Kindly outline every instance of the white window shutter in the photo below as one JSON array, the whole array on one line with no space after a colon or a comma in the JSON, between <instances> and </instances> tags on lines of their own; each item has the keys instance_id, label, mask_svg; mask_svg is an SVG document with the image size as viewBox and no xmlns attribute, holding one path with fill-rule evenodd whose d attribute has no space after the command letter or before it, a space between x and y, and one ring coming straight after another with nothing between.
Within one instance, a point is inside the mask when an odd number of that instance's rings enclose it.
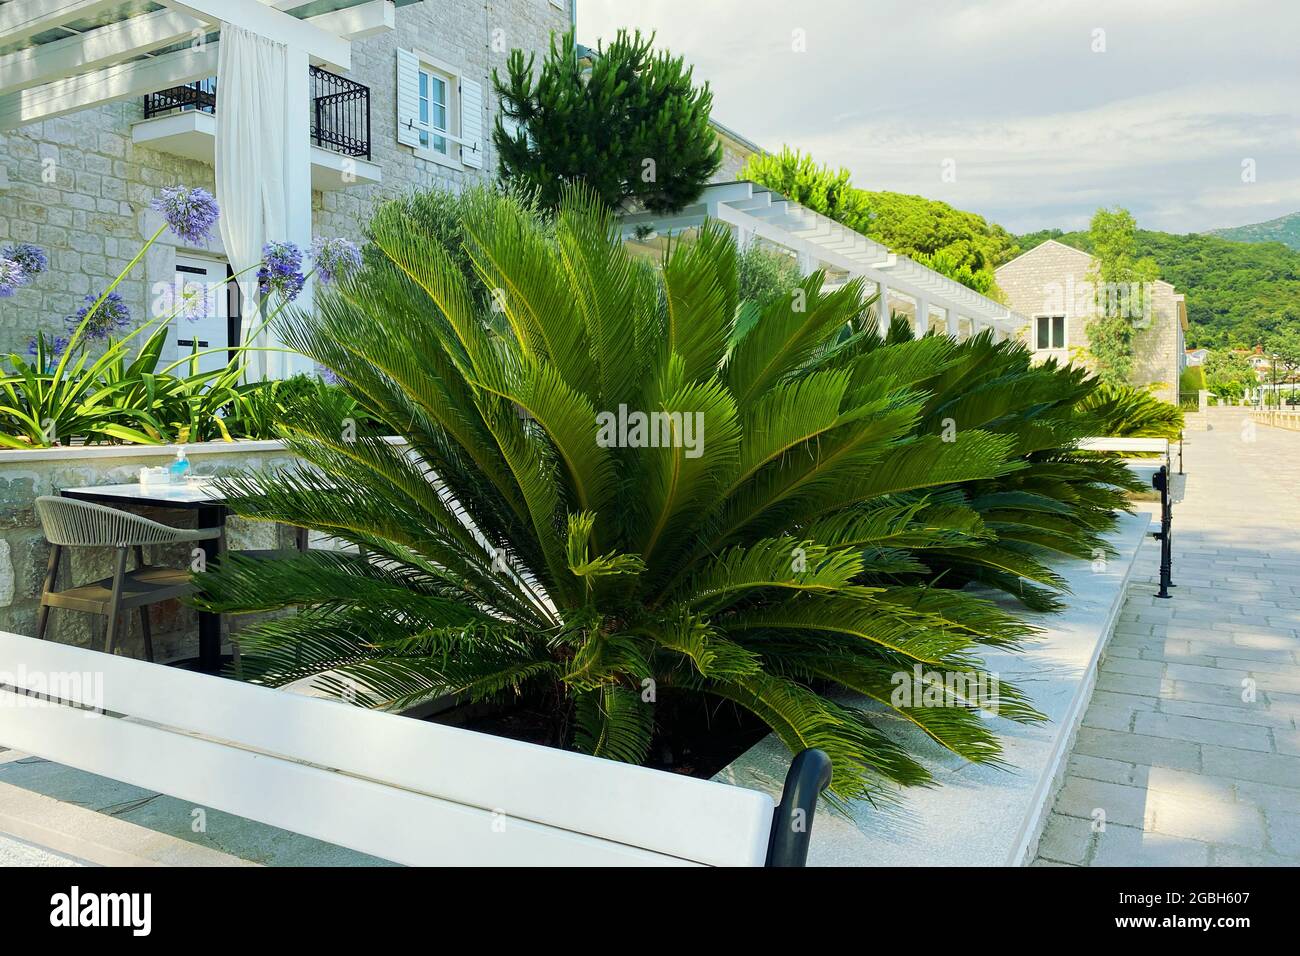
<instances>
[{"instance_id":1,"label":"white window shutter","mask_svg":"<svg viewBox=\"0 0 1300 956\"><path fill-rule=\"evenodd\" d=\"M419 148L420 143L420 130L418 124L419 94L419 61L414 52L398 48L396 55L396 85L397 139L399 143Z\"/></svg>"},{"instance_id":2,"label":"white window shutter","mask_svg":"<svg viewBox=\"0 0 1300 956\"><path fill-rule=\"evenodd\" d=\"M461 115L460 136L463 141L461 148L462 164L474 168L483 168L486 149L486 141L483 125L483 84L463 77L460 81L460 97Z\"/></svg>"}]
</instances>

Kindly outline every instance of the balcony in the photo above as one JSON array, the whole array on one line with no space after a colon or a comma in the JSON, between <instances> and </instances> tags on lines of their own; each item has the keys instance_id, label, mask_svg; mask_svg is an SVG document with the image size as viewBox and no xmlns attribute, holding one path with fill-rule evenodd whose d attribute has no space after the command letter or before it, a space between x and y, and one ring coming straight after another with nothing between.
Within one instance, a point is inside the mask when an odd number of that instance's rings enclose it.
<instances>
[{"instance_id":1,"label":"balcony","mask_svg":"<svg viewBox=\"0 0 1300 956\"><path fill-rule=\"evenodd\" d=\"M312 189L329 190L360 184L380 183L382 170L371 159L370 87L312 65L310 69L310 136L312 147ZM144 98L144 119L133 126L132 139L136 144L207 163L213 163L218 100L215 77L147 94Z\"/></svg>"}]
</instances>

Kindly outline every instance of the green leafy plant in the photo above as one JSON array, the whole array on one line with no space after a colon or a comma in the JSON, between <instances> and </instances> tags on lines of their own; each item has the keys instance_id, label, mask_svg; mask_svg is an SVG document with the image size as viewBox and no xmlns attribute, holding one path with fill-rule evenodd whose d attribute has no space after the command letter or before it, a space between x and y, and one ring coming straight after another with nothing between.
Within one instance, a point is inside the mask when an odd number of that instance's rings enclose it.
<instances>
[{"instance_id":1,"label":"green leafy plant","mask_svg":"<svg viewBox=\"0 0 1300 956\"><path fill-rule=\"evenodd\" d=\"M780 296L787 295L800 284L801 278L797 262L790 255L767 248L753 241L737 254L737 268L738 296L743 301L764 305Z\"/></svg>"},{"instance_id":2,"label":"green leafy plant","mask_svg":"<svg viewBox=\"0 0 1300 956\"><path fill-rule=\"evenodd\" d=\"M232 436L259 439L277 438L284 423L292 421L304 407L321 410L332 420L355 422L361 429L372 427L355 400L343 389L311 376L299 375L289 379L267 381L239 387L224 419L224 425Z\"/></svg>"},{"instance_id":3,"label":"green leafy plant","mask_svg":"<svg viewBox=\"0 0 1300 956\"><path fill-rule=\"evenodd\" d=\"M509 56L504 80L494 69L493 82L502 107L492 133L502 180L535 192L545 207L557 206L568 183L583 183L612 207L631 200L654 212L676 211L695 199L721 163L722 149L709 122L713 96L708 85L694 86L692 72L680 57L653 50L653 38L620 30L612 43L594 53L588 70L580 60L572 32L555 41L536 76L534 55L515 49Z\"/></svg>"},{"instance_id":4,"label":"green leafy plant","mask_svg":"<svg viewBox=\"0 0 1300 956\"><path fill-rule=\"evenodd\" d=\"M866 318L861 282L824 292L820 273L763 306L759 320L737 333L736 250L717 225L672 248L658 272L623 249L612 214L588 193L569 196L551 228L508 197L474 192L467 203L463 248L481 285L502 290L500 318L482 314L456 257L395 207L383 209L370 230L374 247L365 271L282 328L291 345L333 371L360 406L410 443L406 451L374 438L343 440L335 411L308 402L283 431L302 468L230 478L225 486L241 516L320 530L368 553L314 552L275 562L226 561L198 577L200 606L230 614L296 607L299 612L242 628L243 673L273 686L306 677L360 704L397 710L434 698L543 700L554 717L557 743L615 759L641 762L650 750L663 704L671 700L727 701L756 715L793 750L816 745L831 754L835 795L861 798L931 776L885 729L902 719L969 760L998 763L1000 746L979 708L1019 721L1041 719L1019 690L1003 681L990 697L940 691L933 707L899 702L892 692L914 666L986 679L975 654L981 646L1016 647L1035 630L987 599L950 587L961 553L984 554L963 567L995 569L1006 586L1061 540L1074 552L1112 520L1100 496L1083 500L1112 475L1107 462L1076 461L1059 448L1074 410L1056 401L1063 375L1075 395L1090 387L1077 372L1032 368L1022 346L980 338L960 345L943 336L882 341ZM656 442L613 428L630 410L659 414ZM845 702L846 691L872 699L869 709ZM1007 557L989 552L1005 529Z\"/></svg>"},{"instance_id":5,"label":"green leafy plant","mask_svg":"<svg viewBox=\"0 0 1300 956\"><path fill-rule=\"evenodd\" d=\"M113 343L97 357L82 351L71 365L66 351L59 355L53 354L43 333L37 335L35 355L30 363L15 353L8 358L13 373L0 379L0 445L13 448L48 447L82 437L91 440L150 440L137 426L147 417L147 409L132 392L133 378L123 375L106 383L105 374L124 357L126 343Z\"/></svg>"}]
</instances>

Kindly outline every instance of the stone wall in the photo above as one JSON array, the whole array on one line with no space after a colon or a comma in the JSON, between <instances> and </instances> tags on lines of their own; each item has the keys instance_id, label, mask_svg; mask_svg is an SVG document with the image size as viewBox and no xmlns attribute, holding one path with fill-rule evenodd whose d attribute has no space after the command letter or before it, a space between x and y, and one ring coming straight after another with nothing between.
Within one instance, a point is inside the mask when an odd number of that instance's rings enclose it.
<instances>
[{"instance_id":1,"label":"stone wall","mask_svg":"<svg viewBox=\"0 0 1300 956\"><path fill-rule=\"evenodd\" d=\"M65 320L80 308L86 295L100 293L137 254L143 241L141 220L149 202L164 186L183 184L215 190L213 170L209 165L133 145L129 125L143 117L141 101L131 100L36 123L0 135L0 163L8 172L9 188L0 188L0 246L25 241L41 246L50 256L50 269L0 304L0 354L23 353L38 328L54 335L65 331ZM169 281L174 272L174 249L162 242L149 263L137 268L118 288L136 320L147 316L147 291L155 280ZM161 274L154 272L165 258L167 264Z\"/></svg>"},{"instance_id":2,"label":"stone wall","mask_svg":"<svg viewBox=\"0 0 1300 956\"><path fill-rule=\"evenodd\" d=\"M143 119L143 101L131 99L0 133L0 165L7 174L8 186L0 186L0 246L15 242L33 242L50 253L51 269L0 305L0 355L24 351L36 330L60 334L87 294L98 293L127 265L160 221L146 207L162 187L181 184L215 190L212 166L131 143L131 125ZM437 0L398 8L395 31L354 42L351 78L371 87L372 159L382 170L383 183L314 193L314 232L357 239L376 201L434 185L456 188L495 176L496 156L488 141L482 169L422 159L396 141L396 48L419 49L484 84L484 129L489 132L498 107L491 86L491 69L504 67L510 48L545 52L552 33L569 27L568 0L558 6L550 0ZM169 235L155 245L147 259L118 289L138 322L149 316L150 291L157 282L172 282L177 249ZM190 251L221 254L220 240Z\"/></svg>"},{"instance_id":3,"label":"stone wall","mask_svg":"<svg viewBox=\"0 0 1300 956\"><path fill-rule=\"evenodd\" d=\"M50 552L34 510L34 499L70 487L135 482L141 467L167 464L175 455L174 446L122 446L101 457L91 457L76 447L35 451L0 451L0 630L34 636L40 594ZM239 450L239 444L210 443L186 446L195 470L209 475L246 468L257 470L283 468L296 460L277 442L247 443L256 450ZM194 612L174 600L151 606L150 615L156 659L163 661L197 655L197 625ZM56 608L51 609L47 637L61 642L102 649L105 620L89 614ZM112 549L67 548L59 588L83 584L112 575ZM229 522L228 547L234 549L291 547L294 541L291 529L233 518ZM180 568L189 564L189 548L145 548L146 562ZM119 635L120 653L143 657L138 615L131 613ZM140 514L177 527L195 527L195 512L176 509L139 509ZM97 455L110 449L95 449Z\"/></svg>"},{"instance_id":4,"label":"stone wall","mask_svg":"<svg viewBox=\"0 0 1300 956\"><path fill-rule=\"evenodd\" d=\"M750 143L732 136L728 131L715 125L714 129L723 149L722 163L710 181L714 183L732 182L742 178L741 172L747 161L756 151Z\"/></svg>"}]
</instances>

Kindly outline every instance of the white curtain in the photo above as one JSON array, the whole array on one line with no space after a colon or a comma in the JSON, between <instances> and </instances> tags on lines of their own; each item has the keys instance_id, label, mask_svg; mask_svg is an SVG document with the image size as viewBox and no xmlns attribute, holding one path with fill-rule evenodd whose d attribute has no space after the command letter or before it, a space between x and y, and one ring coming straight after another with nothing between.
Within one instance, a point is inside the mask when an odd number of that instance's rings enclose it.
<instances>
[{"instance_id":1,"label":"white curtain","mask_svg":"<svg viewBox=\"0 0 1300 956\"><path fill-rule=\"evenodd\" d=\"M219 46L217 83L218 101L215 152L216 196L220 210L219 227L227 256L236 274L260 261L263 247L268 240L287 240L286 184L292 181L286 162L285 136L290 108L306 109L306 103L289 104L286 91L288 47L234 25L223 22ZM284 345L271 330L264 330L251 342L246 338L263 323L257 307L256 270L240 277L242 326L246 344L276 347ZM251 351L244 354L250 380L286 377L302 362L283 352Z\"/></svg>"}]
</instances>

